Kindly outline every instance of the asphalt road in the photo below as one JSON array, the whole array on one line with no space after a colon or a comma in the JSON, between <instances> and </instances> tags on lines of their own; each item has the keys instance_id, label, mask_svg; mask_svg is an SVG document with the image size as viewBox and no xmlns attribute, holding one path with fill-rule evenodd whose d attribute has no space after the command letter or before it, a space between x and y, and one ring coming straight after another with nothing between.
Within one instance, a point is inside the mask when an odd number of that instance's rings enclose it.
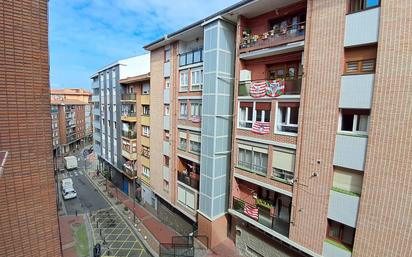
<instances>
[{"instance_id":1,"label":"asphalt road","mask_svg":"<svg viewBox=\"0 0 412 257\"><path fill-rule=\"evenodd\" d=\"M66 171L58 176L59 190L59 199L63 204L62 208L66 216L67 215L73 215L77 213L83 213L89 211L93 212L102 209L108 208L109 204L105 200L89 181L85 174L86 174L85 167L86 163L89 170L92 165L89 161L85 162L84 158L81 152L75 155L78 157L78 169L71 171ZM63 200L61 193L60 184L61 179L65 178L71 178L73 181L74 187L77 193L77 198L67 200Z\"/></svg>"}]
</instances>

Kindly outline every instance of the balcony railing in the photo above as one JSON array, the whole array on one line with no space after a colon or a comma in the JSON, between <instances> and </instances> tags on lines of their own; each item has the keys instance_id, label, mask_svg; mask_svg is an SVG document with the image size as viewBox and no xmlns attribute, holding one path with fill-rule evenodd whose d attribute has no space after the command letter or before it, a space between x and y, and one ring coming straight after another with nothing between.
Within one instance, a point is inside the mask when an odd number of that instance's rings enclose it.
<instances>
[{"instance_id":1,"label":"balcony railing","mask_svg":"<svg viewBox=\"0 0 412 257\"><path fill-rule=\"evenodd\" d=\"M256 205L249 204L239 198L233 197L233 210L242 214L271 229L285 236L289 236L289 221L287 221L278 217L274 214L275 212L274 207L266 204L262 204ZM265 203L264 199L263 201L258 201Z\"/></svg>"},{"instance_id":2,"label":"balcony railing","mask_svg":"<svg viewBox=\"0 0 412 257\"><path fill-rule=\"evenodd\" d=\"M133 177L137 176L137 172L136 171L132 166L127 164L126 162L124 165L123 163L123 168L124 174L125 172L128 176Z\"/></svg>"},{"instance_id":3,"label":"balcony railing","mask_svg":"<svg viewBox=\"0 0 412 257\"><path fill-rule=\"evenodd\" d=\"M137 114L136 111L123 111L122 114L122 118L137 118Z\"/></svg>"},{"instance_id":4,"label":"balcony railing","mask_svg":"<svg viewBox=\"0 0 412 257\"><path fill-rule=\"evenodd\" d=\"M134 93L124 93L126 94L122 94L122 96L121 100L126 101L132 101L136 100L136 94Z\"/></svg>"},{"instance_id":5,"label":"balcony railing","mask_svg":"<svg viewBox=\"0 0 412 257\"><path fill-rule=\"evenodd\" d=\"M272 177L275 179L279 179L285 181L287 183L292 184L293 182L294 177L294 173L289 171L284 170L275 168L272 168Z\"/></svg>"},{"instance_id":6,"label":"balcony railing","mask_svg":"<svg viewBox=\"0 0 412 257\"><path fill-rule=\"evenodd\" d=\"M137 133L134 131L122 131L122 136L130 139L136 139L137 137Z\"/></svg>"},{"instance_id":7,"label":"balcony railing","mask_svg":"<svg viewBox=\"0 0 412 257\"><path fill-rule=\"evenodd\" d=\"M267 168L266 166L256 165L252 163L248 162L246 162L238 160L238 164L237 166L243 169L245 169L253 173L260 174L258 175L266 176L267 172Z\"/></svg>"},{"instance_id":8,"label":"balcony railing","mask_svg":"<svg viewBox=\"0 0 412 257\"><path fill-rule=\"evenodd\" d=\"M179 57L179 64L180 66L184 66L201 62L203 61L203 49L199 49L199 50L192 51L180 54Z\"/></svg>"},{"instance_id":9,"label":"balcony railing","mask_svg":"<svg viewBox=\"0 0 412 257\"><path fill-rule=\"evenodd\" d=\"M246 51L261 49L289 43L302 40L304 39L305 31L305 21L300 23L294 24L280 28L274 29L266 32L260 35L254 35L249 32L245 30L243 33L243 37L239 46L241 50Z\"/></svg>"},{"instance_id":10,"label":"balcony railing","mask_svg":"<svg viewBox=\"0 0 412 257\"><path fill-rule=\"evenodd\" d=\"M253 91L251 95L250 88L256 84L262 84L263 81L267 85L259 86L264 88L260 88L260 93L262 90L266 91L262 93L261 96L262 97L266 96L275 97L283 95L300 95L302 80L299 76L299 78L277 78L284 80L284 89L280 88L276 88L276 86L283 86L279 84L272 83L273 79L261 80L257 80L243 81L239 82L238 96L253 96ZM254 96L256 99L256 94Z\"/></svg>"},{"instance_id":11,"label":"balcony railing","mask_svg":"<svg viewBox=\"0 0 412 257\"><path fill-rule=\"evenodd\" d=\"M187 175L182 172L178 172L178 181L179 181L195 189L195 190L199 190L199 175L193 172L188 173Z\"/></svg>"}]
</instances>

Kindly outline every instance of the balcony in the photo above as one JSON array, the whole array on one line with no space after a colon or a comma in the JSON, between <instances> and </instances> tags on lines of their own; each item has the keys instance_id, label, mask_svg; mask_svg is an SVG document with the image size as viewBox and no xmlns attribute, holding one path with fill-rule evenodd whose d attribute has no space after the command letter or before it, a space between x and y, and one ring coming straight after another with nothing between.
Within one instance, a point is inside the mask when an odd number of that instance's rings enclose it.
<instances>
[{"instance_id":1,"label":"balcony","mask_svg":"<svg viewBox=\"0 0 412 257\"><path fill-rule=\"evenodd\" d=\"M123 164L123 170L124 174L130 178L133 178L137 176L137 172L136 171L132 166L130 163L127 162Z\"/></svg>"},{"instance_id":2,"label":"balcony","mask_svg":"<svg viewBox=\"0 0 412 257\"><path fill-rule=\"evenodd\" d=\"M238 94L239 97L248 97L252 96L250 90L252 87L256 87L257 83L262 82L266 82L265 85L259 86L266 92L261 96L266 98L273 97L279 97L283 95L300 95L302 80L301 78L291 79L293 78L283 78L280 80L284 80L284 83L277 84L272 82L274 80L260 80L242 81L239 83Z\"/></svg>"},{"instance_id":3,"label":"balcony","mask_svg":"<svg viewBox=\"0 0 412 257\"><path fill-rule=\"evenodd\" d=\"M240 50L240 53L243 53L262 49L266 48L270 48L281 45L285 45L290 43L304 40L305 36L305 21L297 24L287 26L283 28L274 29L266 32L260 35L252 35L250 31L245 30L239 46Z\"/></svg>"},{"instance_id":4,"label":"balcony","mask_svg":"<svg viewBox=\"0 0 412 257\"><path fill-rule=\"evenodd\" d=\"M73 135L67 136L67 142L69 143L73 142L77 140L76 138L76 134L71 134Z\"/></svg>"},{"instance_id":5,"label":"balcony","mask_svg":"<svg viewBox=\"0 0 412 257\"><path fill-rule=\"evenodd\" d=\"M186 185L187 185L196 190L199 190L199 183L200 175L196 173L192 172L189 172L188 174L187 170L185 174L185 172L178 172L178 180Z\"/></svg>"},{"instance_id":6,"label":"balcony","mask_svg":"<svg viewBox=\"0 0 412 257\"><path fill-rule=\"evenodd\" d=\"M134 111L126 111L122 113L121 120L129 122L137 122L137 113Z\"/></svg>"},{"instance_id":7,"label":"balcony","mask_svg":"<svg viewBox=\"0 0 412 257\"><path fill-rule=\"evenodd\" d=\"M248 203L243 200L233 196L233 210L238 213L245 216L270 229L284 236L288 237L289 233L289 220L281 217L283 215L275 215L276 209L271 203L263 199L256 198L256 204L253 205Z\"/></svg>"},{"instance_id":8,"label":"balcony","mask_svg":"<svg viewBox=\"0 0 412 257\"><path fill-rule=\"evenodd\" d=\"M96 128L101 129L100 122L100 120L93 120L93 127Z\"/></svg>"},{"instance_id":9,"label":"balcony","mask_svg":"<svg viewBox=\"0 0 412 257\"><path fill-rule=\"evenodd\" d=\"M203 61L203 49L199 49L194 51L183 53L179 55L179 65L180 67L193 64L199 63Z\"/></svg>"},{"instance_id":10,"label":"balcony","mask_svg":"<svg viewBox=\"0 0 412 257\"><path fill-rule=\"evenodd\" d=\"M239 168L247 171L253 173L266 177L267 173L267 168L266 166L262 166L256 165L250 162L246 162L238 160L238 162L236 166L237 167Z\"/></svg>"},{"instance_id":11,"label":"balcony","mask_svg":"<svg viewBox=\"0 0 412 257\"><path fill-rule=\"evenodd\" d=\"M92 112L94 116L100 116L100 109L98 108L93 108L93 111Z\"/></svg>"},{"instance_id":12,"label":"balcony","mask_svg":"<svg viewBox=\"0 0 412 257\"><path fill-rule=\"evenodd\" d=\"M142 95L141 98L141 104L144 105L150 105L150 95L146 94L147 95Z\"/></svg>"},{"instance_id":13,"label":"balcony","mask_svg":"<svg viewBox=\"0 0 412 257\"><path fill-rule=\"evenodd\" d=\"M136 94L134 93L124 93L126 94L122 94L121 101L124 102L136 102Z\"/></svg>"},{"instance_id":14,"label":"balcony","mask_svg":"<svg viewBox=\"0 0 412 257\"><path fill-rule=\"evenodd\" d=\"M134 153L130 152L124 148L122 150L122 156L129 160L137 160L137 154L135 151Z\"/></svg>"},{"instance_id":15,"label":"balcony","mask_svg":"<svg viewBox=\"0 0 412 257\"><path fill-rule=\"evenodd\" d=\"M336 243L332 240L327 239L327 240L324 241L323 246L323 250L322 255L325 257L350 257L353 255L352 254L351 250L337 243Z\"/></svg>"},{"instance_id":16,"label":"balcony","mask_svg":"<svg viewBox=\"0 0 412 257\"><path fill-rule=\"evenodd\" d=\"M131 130L129 131L122 131L122 137L124 137L130 139L136 139L137 137L137 133L135 131Z\"/></svg>"}]
</instances>

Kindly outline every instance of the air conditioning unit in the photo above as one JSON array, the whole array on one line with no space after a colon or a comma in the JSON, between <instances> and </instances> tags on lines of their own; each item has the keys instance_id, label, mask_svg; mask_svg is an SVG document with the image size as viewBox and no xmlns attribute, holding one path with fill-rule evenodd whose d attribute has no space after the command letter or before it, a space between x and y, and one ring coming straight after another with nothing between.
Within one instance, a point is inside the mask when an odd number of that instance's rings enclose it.
<instances>
[{"instance_id":1,"label":"air conditioning unit","mask_svg":"<svg viewBox=\"0 0 412 257\"><path fill-rule=\"evenodd\" d=\"M251 79L251 71L249 70L240 70L240 79L238 79L242 82L243 81L250 81Z\"/></svg>"}]
</instances>

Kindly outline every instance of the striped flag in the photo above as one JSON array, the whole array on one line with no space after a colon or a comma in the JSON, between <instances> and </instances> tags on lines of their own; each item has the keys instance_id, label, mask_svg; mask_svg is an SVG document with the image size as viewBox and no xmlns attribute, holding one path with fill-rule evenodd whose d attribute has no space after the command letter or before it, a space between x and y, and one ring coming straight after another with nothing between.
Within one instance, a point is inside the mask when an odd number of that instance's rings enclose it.
<instances>
[{"instance_id":1,"label":"striped flag","mask_svg":"<svg viewBox=\"0 0 412 257\"><path fill-rule=\"evenodd\" d=\"M252 81L251 83L250 92L250 96L251 96L255 98L260 98L265 96L267 91L268 86L266 82L267 81Z\"/></svg>"},{"instance_id":2,"label":"striped flag","mask_svg":"<svg viewBox=\"0 0 412 257\"><path fill-rule=\"evenodd\" d=\"M268 122L259 122L257 121L253 123L252 128L252 132L254 133L263 135L264 134L268 134L270 131L270 123Z\"/></svg>"},{"instance_id":3,"label":"striped flag","mask_svg":"<svg viewBox=\"0 0 412 257\"><path fill-rule=\"evenodd\" d=\"M192 122L195 123L200 123L201 119L200 120L200 116L192 116Z\"/></svg>"},{"instance_id":4,"label":"striped flag","mask_svg":"<svg viewBox=\"0 0 412 257\"><path fill-rule=\"evenodd\" d=\"M244 212L247 216L252 218L256 220L258 220L258 209L257 207L246 204L245 204L244 208Z\"/></svg>"}]
</instances>

